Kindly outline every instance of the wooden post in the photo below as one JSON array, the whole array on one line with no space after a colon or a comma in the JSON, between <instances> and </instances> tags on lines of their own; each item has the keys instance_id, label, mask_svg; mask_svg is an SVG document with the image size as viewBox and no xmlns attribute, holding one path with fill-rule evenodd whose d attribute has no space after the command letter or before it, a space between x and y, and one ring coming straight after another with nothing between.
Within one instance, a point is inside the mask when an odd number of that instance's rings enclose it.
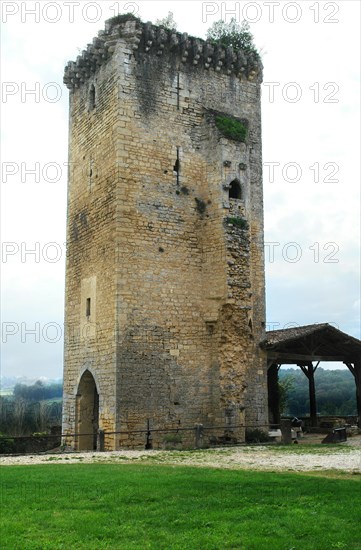
<instances>
[{"instance_id":1,"label":"wooden post","mask_svg":"<svg viewBox=\"0 0 361 550\"><path fill-rule=\"evenodd\" d=\"M267 382L268 384L268 402L269 408L270 424L280 425L280 401L279 397L278 376L278 366L276 363L272 363L268 370Z\"/></svg>"},{"instance_id":2,"label":"wooden post","mask_svg":"<svg viewBox=\"0 0 361 550\"><path fill-rule=\"evenodd\" d=\"M317 413L316 394L314 376L314 371L312 366L310 366L309 369L309 378L308 376L309 384L309 390L310 408L311 427L316 427L317 425Z\"/></svg>"},{"instance_id":3,"label":"wooden post","mask_svg":"<svg viewBox=\"0 0 361 550\"><path fill-rule=\"evenodd\" d=\"M354 364L348 362L344 362L354 376L356 388L356 402L358 421L358 427L361 428L361 361L355 361Z\"/></svg>"},{"instance_id":4,"label":"wooden post","mask_svg":"<svg viewBox=\"0 0 361 550\"><path fill-rule=\"evenodd\" d=\"M361 428L361 361L359 362L355 362L354 366L355 372L356 394L357 413L358 415L358 427Z\"/></svg>"},{"instance_id":5,"label":"wooden post","mask_svg":"<svg viewBox=\"0 0 361 550\"><path fill-rule=\"evenodd\" d=\"M315 367L313 366L312 362L308 362L303 364L298 364L304 373L307 377L309 382L309 391L310 409L310 413L311 427L316 427L318 422L317 421L317 409L316 394L315 387L314 374L319 364L319 361Z\"/></svg>"}]
</instances>

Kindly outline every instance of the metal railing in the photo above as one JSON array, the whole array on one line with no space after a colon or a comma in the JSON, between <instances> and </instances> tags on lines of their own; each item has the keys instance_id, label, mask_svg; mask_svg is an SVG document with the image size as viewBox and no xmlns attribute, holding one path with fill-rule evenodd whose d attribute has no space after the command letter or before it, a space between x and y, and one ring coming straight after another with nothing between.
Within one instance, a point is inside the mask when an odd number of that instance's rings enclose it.
<instances>
[{"instance_id":1,"label":"metal railing","mask_svg":"<svg viewBox=\"0 0 361 550\"><path fill-rule=\"evenodd\" d=\"M244 434L253 434L253 442L257 444L257 433L261 436L263 431L266 437L271 425L254 425L239 424L212 426L206 426L202 424L196 424L192 426L168 428L150 428L148 423L144 429L112 431L98 430L85 433L75 432L56 434L20 436L0 436L0 454L31 454L51 452L50 442L54 441L54 445L64 451L83 450L104 451L107 447L120 448L142 447L146 449L152 449L155 438L157 448L178 448L183 444L185 449L210 447L230 445L245 445ZM78 443L86 437L94 441L92 448L82 449L83 445ZM24 442L24 450L20 453L15 450L19 446L19 442ZM279 425L272 424L272 429L278 429ZM242 430L242 437L237 434L237 430ZM14 452L10 452L13 445ZM25 449L31 447L30 451ZM44 448L41 450L42 444Z\"/></svg>"}]
</instances>

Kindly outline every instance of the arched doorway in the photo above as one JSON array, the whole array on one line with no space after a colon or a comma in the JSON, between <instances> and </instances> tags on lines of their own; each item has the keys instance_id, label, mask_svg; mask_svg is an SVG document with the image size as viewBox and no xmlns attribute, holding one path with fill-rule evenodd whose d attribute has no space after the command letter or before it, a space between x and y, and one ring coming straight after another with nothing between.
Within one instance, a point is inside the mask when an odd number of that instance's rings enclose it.
<instances>
[{"instance_id":1,"label":"arched doorway","mask_svg":"<svg viewBox=\"0 0 361 550\"><path fill-rule=\"evenodd\" d=\"M94 378L88 369L86 370L81 377L78 388L78 392L76 398L76 413L77 411L76 431L78 435L77 440L77 450L96 450L97 446L97 436L99 424L99 396Z\"/></svg>"}]
</instances>

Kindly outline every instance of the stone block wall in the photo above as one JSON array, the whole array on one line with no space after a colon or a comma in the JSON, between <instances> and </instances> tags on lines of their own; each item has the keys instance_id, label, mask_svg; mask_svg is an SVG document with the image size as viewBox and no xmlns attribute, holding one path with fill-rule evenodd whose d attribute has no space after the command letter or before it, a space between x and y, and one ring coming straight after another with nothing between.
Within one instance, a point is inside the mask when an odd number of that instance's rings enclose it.
<instances>
[{"instance_id":1,"label":"stone block wall","mask_svg":"<svg viewBox=\"0 0 361 550\"><path fill-rule=\"evenodd\" d=\"M99 397L99 427L107 431L145 430L148 420L152 428L174 429L200 424L226 427L241 441L245 430L236 426L246 423L267 424L267 383L265 357L258 344L265 334L260 96L261 65L252 57L246 58L201 41L128 18L113 21L75 63L69 63L64 80L70 89L70 153L66 319L69 334L65 346L63 431L77 431L76 396L82 374L88 369L93 375ZM225 137L216 126L216 118L219 113L247 122L249 131L245 144ZM144 446L145 434L107 436L107 448ZM231 181L239 182L241 198L229 198ZM191 445L195 436L184 431L183 443ZM162 446L162 434L153 434L153 446ZM228 222L236 218L246 220L244 229ZM225 429L216 427L209 435L222 435Z\"/></svg>"}]
</instances>

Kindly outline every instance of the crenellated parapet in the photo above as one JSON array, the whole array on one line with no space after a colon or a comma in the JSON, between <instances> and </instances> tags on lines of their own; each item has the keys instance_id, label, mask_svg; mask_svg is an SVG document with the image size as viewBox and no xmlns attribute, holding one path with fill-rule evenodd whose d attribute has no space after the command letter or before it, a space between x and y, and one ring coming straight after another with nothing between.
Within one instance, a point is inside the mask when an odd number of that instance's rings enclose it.
<instances>
[{"instance_id":1,"label":"crenellated parapet","mask_svg":"<svg viewBox=\"0 0 361 550\"><path fill-rule=\"evenodd\" d=\"M154 25L150 22L144 23L130 14L126 14L112 18L106 22L104 31L100 31L91 44L77 57L76 61L70 61L65 68L64 82L69 89L74 89L79 87L98 70L101 65L107 63L115 50L118 39L124 39L136 56L140 53L158 56L168 55L176 58L179 65L184 64L236 76L241 79L262 82L262 62L257 52L236 51L231 47L225 47L170 29Z\"/></svg>"}]
</instances>

